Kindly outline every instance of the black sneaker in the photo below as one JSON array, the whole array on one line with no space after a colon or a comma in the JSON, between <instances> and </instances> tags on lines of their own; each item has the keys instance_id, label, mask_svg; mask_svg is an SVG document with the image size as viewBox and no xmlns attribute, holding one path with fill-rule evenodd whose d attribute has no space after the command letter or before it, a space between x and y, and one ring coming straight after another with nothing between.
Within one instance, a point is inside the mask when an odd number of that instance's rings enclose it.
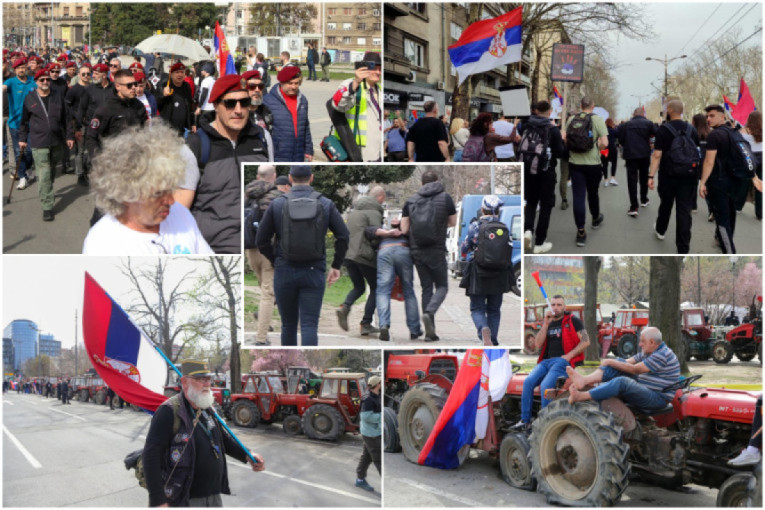
<instances>
[{"instance_id":1,"label":"black sneaker","mask_svg":"<svg viewBox=\"0 0 765 510\"><path fill-rule=\"evenodd\" d=\"M47 210L43 211L43 221L50 222L48 221L53 221L55 216L52 210Z\"/></svg>"},{"instance_id":2,"label":"black sneaker","mask_svg":"<svg viewBox=\"0 0 765 510\"><path fill-rule=\"evenodd\" d=\"M379 331L378 339L382 341L388 341L390 340L389 329L388 327L381 327Z\"/></svg>"},{"instance_id":3,"label":"black sneaker","mask_svg":"<svg viewBox=\"0 0 765 510\"><path fill-rule=\"evenodd\" d=\"M563 199L561 203L560 209L562 210L566 210L568 207L568 203L567 199Z\"/></svg>"},{"instance_id":4,"label":"black sneaker","mask_svg":"<svg viewBox=\"0 0 765 510\"><path fill-rule=\"evenodd\" d=\"M361 324L360 327L360 335L363 336L368 336L371 334L376 334L380 332L381 331L370 324Z\"/></svg>"},{"instance_id":5,"label":"black sneaker","mask_svg":"<svg viewBox=\"0 0 765 510\"><path fill-rule=\"evenodd\" d=\"M343 304L336 311L339 326L345 331L349 331L347 319L351 308Z\"/></svg>"},{"instance_id":6,"label":"black sneaker","mask_svg":"<svg viewBox=\"0 0 765 510\"><path fill-rule=\"evenodd\" d=\"M89 185L89 179L86 175L82 174L80 176L79 174L77 181L78 185L82 186L83 187L88 187Z\"/></svg>"},{"instance_id":7,"label":"black sneaker","mask_svg":"<svg viewBox=\"0 0 765 510\"><path fill-rule=\"evenodd\" d=\"M423 332L421 331L417 333L410 333L410 340L417 340L419 337L423 335Z\"/></svg>"},{"instance_id":8,"label":"black sneaker","mask_svg":"<svg viewBox=\"0 0 765 510\"><path fill-rule=\"evenodd\" d=\"M586 244L586 240L587 238L586 231L583 229L577 231L576 238L576 245L579 247L584 247Z\"/></svg>"},{"instance_id":9,"label":"black sneaker","mask_svg":"<svg viewBox=\"0 0 765 510\"><path fill-rule=\"evenodd\" d=\"M598 217L592 221L592 228L594 229L598 229L602 224L604 220L604 214L600 213Z\"/></svg>"},{"instance_id":10,"label":"black sneaker","mask_svg":"<svg viewBox=\"0 0 765 510\"><path fill-rule=\"evenodd\" d=\"M440 340L440 337L437 335L430 337L426 335L424 339L425 342L435 342Z\"/></svg>"},{"instance_id":11,"label":"black sneaker","mask_svg":"<svg viewBox=\"0 0 765 510\"><path fill-rule=\"evenodd\" d=\"M428 341L436 336L434 322L434 318L432 314L428 312L424 312L422 316L422 321L425 329L425 333L426 341Z\"/></svg>"}]
</instances>

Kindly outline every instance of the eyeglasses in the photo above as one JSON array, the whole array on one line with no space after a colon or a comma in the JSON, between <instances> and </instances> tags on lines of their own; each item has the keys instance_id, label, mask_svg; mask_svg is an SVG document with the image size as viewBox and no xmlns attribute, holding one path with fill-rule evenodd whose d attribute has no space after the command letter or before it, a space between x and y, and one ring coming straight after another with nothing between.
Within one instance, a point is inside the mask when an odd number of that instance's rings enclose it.
<instances>
[{"instance_id":1,"label":"eyeglasses","mask_svg":"<svg viewBox=\"0 0 765 510\"><path fill-rule=\"evenodd\" d=\"M83 77L87 77L91 76L91 73L80 73L80 76Z\"/></svg>"},{"instance_id":2,"label":"eyeglasses","mask_svg":"<svg viewBox=\"0 0 765 510\"><path fill-rule=\"evenodd\" d=\"M116 83L118 84L127 88L127 89L131 89L138 84L134 80L133 82L125 83Z\"/></svg>"},{"instance_id":3,"label":"eyeglasses","mask_svg":"<svg viewBox=\"0 0 765 510\"><path fill-rule=\"evenodd\" d=\"M49 78L40 78L36 81L41 82L49 82L52 80Z\"/></svg>"},{"instance_id":4,"label":"eyeglasses","mask_svg":"<svg viewBox=\"0 0 765 510\"><path fill-rule=\"evenodd\" d=\"M56 69L51 69L50 72L51 74L56 73L60 73L60 70Z\"/></svg>"},{"instance_id":5,"label":"eyeglasses","mask_svg":"<svg viewBox=\"0 0 765 510\"><path fill-rule=\"evenodd\" d=\"M231 110L235 108L237 103L243 108L248 108L251 104L251 98L249 97L238 99L223 99L222 102L226 109Z\"/></svg>"},{"instance_id":6,"label":"eyeglasses","mask_svg":"<svg viewBox=\"0 0 765 510\"><path fill-rule=\"evenodd\" d=\"M258 84L254 84L248 83L247 88L250 90L264 90L265 86L263 83Z\"/></svg>"},{"instance_id":7,"label":"eyeglasses","mask_svg":"<svg viewBox=\"0 0 765 510\"><path fill-rule=\"evenodd\" d=\"M120 66L116 65L111 65L110 63L109 67L112 68L117 68Z\"/></svg>"}]
</instances>

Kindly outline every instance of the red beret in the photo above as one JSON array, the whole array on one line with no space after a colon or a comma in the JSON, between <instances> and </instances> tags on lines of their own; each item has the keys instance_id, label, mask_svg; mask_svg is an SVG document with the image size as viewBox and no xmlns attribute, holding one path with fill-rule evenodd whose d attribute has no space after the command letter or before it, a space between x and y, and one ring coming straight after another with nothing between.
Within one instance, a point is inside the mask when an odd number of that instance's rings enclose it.
<instances>
[{"instance_id":1,"label":"red beret","mask_svg":"<svg viewBox=\"0 0 765 510\"><path fill-rule=\"evenodd\" d=\"M86 61L81 64L81 66L83 66L87 67L92 70L93 66L89 61Z\"/></svg>"},{"instance_id":2,"label":"red beret","mask_svg":"<svg viewBox=\"0 0 765 510\"><path fill-rule=\"evenodd\" d=\"M295 65L286 65L278 72L277 76L277 80L281 83L288 82L297 77L301 75L301 71L299 67Z\"/></svg>"},{"instance_id":3,"label":"red beret","mask_svg":"<svg viewBox=\"0 0 765 510\"><path fill-rule=\"evenodd\" d=\"M32 56L30 56L28 60L29 62L34 61L38 63L38 64L42 64L43 63L43 59L41 57L34 55Z\"/></svg>"},{"instance_id":4,"label":"red beret","mask_svg":"<svg viewBox=\"0 0 765 510\"><path fill-rule=\"evenodd\" d=\"M48 69L44 68L36 72L34 79L36 81L40 78L42 77L46 77L50 78L50 73Z\"/></svg>"},{"instance_id":5,"label":"red beret","mask_svg":"<svg viewBox=\"0 0 765 510\"><path fill-rule=\"evenodd\" d=\"M93 66L93 71L95 71L105 73L109 71L109 66L106 64L100 63Z\"/></svg>"},{"instance_id":6,"label":"red beret","mask_svg":"<svg viewBox=\"0 0 765 510\"><path fill-rule=\"evenodd\" d=\"M65 67L68 68L76 68L77 66L77 64L73 61L68 61Z\"/></svg>"},{"instance_id":7,"label":"red beret","mask_svg":"<svg viewBox=\"0 0 765 510\"><path fill-rule=\"evenodd\" d=\"M144 73L142 71L138 71L133 74L133 78L137 81L135 82L142 82L145 78L146 77Z\"/></svg>"},{"instance_id":8,"label":"red beret","mask_svg":"<svg viewBox=\"0 0 765 510\"><path fill-rule=\"evenodd\" d=\"M61 65L60 64L56 62L52 62L47 66L49 70L53 71L54 70L59 70L61 69Z\"/></svg>"},{"instance_id":9,"label":"red beret","mask_svg":"<svg viewBox=\"0 0 765 510\"><path fill-rule=\"evenodd\" d=\"M246 81L252 79L262 79L260 72L257 70L251 70L242 74L242 79Z\"/></svg>"},{"instance_id":10,"label":"red beret","mask_svg":"<svg viewBox=\"0 0 765 510\"><path fill-rule=\"evenodd\" d=\"M64 53L63 53L59 55L58 56L56 59L58 61L64 61L68 60L68 56Z\"/></svg>"},{"instance_id":11,"label":"red beret","mask_svg":"<svg viewBox=\"0 0 765 510\"><path fill-rule=\"evenodd\" d=\"M181 62L176 62L171 66L170 71L171 73L180 70L185 70L186 66Z\"/></svg>"},{"instance_id":12,"label":"red beret","mask_svg":"<svg viewBox=\"0 0 765 510\"><path fill-rule=\"evenodd\" d=\"M7 48L3 48L3 55L5 55L9 53L9 50Z\"/></svg>"},{"instance_id":13,"label":"red beret","mask_svg":"<svg viewBox=\"0 0 765 510\"><path fill-rule=\"evenodd\" d=\"M143 65L139 62L135 61L129 65L129 69L131 70L135 69L139 69L143 70L144 69Z\"/></svg>"},{"instance_id":14,"label":"red beret","mask_svg":"<svg viewBox=\"0 0 765 510\"><path fill-rule=\"evenodd\" d=\"M12 66L14 69L20 66L26 65L27 63L26 59L24 58L18 58L20 59L16 59L13 63Z\"/></svg>"},{"instance_id":15,"label":"red beret","mask_svg":"<svg viewBox=\"0 0 765 510\"><path fill-rule=\"evenodd\" d=\"M209 101L213 103L230 91L239 90L243 90L241 84L242 77L237 74L228 74L215 81L215 83L210 94Z\"/></svg>"}]
</instances>

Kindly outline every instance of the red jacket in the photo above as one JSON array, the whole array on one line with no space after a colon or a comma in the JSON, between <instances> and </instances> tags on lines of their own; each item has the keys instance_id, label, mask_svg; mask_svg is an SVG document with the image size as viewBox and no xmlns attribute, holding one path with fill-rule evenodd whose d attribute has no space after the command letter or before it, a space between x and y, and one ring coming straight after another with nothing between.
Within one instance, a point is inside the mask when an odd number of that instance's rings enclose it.
<instances>
[{"instance_id":1,"label":"red jacket","mask_svg":"<svg viewBox=\"0 0 765 510\"><path fill-rule=\"evenodd\" d=\"M565 312L562 321L562 340L564 353L569 353L580 343L580 339L572 324L573 315L569 312ZM584 361L584 351L569 361L572 367L572 368ZM545 338L537 363L541 362L544 358L547 345L547 339Z\"/></svg>"}]
</instances>

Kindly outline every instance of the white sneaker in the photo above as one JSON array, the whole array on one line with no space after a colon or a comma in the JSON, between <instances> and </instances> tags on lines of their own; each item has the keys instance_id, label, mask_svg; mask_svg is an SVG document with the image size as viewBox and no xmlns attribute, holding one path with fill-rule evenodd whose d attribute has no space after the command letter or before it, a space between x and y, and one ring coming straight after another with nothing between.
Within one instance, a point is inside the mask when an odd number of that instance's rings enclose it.
<instances>
[{"instance_id":1,"label":"white sneaker","mask_svg":"<svg viewBox=\"0 0 765 510\"><path fill-rule=\"evenodd\" d=\"M609 181L603 181L603 187L608 187L609 185Z\"/></svg>"},{"instance_id":2,"label":"white sneaker","mask_svg":"<svg viewBox=\"0 0 765 510\"><path fill-rule=\"evenodd\" d=\"M735 458L729 461L728 460L728 465L735 466L741 466L754 465L760 462L761 458L761 454L758 450L753 451L748 448L746 448Z\"/></svg>"},{"instance_id":3,"label":"white sneaker","mask_svg":"<svg viewBox=\"0 0 765 510\"><path fill-rule=\"evenodd\" d=\"M647 207L650 203L650 199L649 199L647 200L646 201L646 202L641 203L640 206L643 207Z\"/></svg>"},{"instance_id":4,"label":"white sneaker","mask_svg":"<svg viewBox=\"0 0 765 510\"><path fill-rule=\"evenodd\" d=\"M553 245L551 242L547 241L543 243L544 244L534 246L533 253L536 254L546 253L552 249Z\"/></svg>"},{"instance_id":5,"label":"white sneaker","mask_svg":"<svg viewBox=\"0 0 765 510\"><path fill-rule=\"evenodd\" d=\"M656 223L654 223L654 226L653 226L656 237L660 240L664 240L665 238L665 234L661 234L656 231Z\"/></svg>"},{"instance_id":6,"label":"white sneaker","mask_svg":"<svg viewBox=\"0 0 765 510\"><path fill-rule=\"evenodd\" d=\"M527 250L531 250L533 245L533 241L532 238L533 234L531 230L527 230L524 234L524 245Z\"/></svg>"},{"instance_id":7,"label":"white sneaker","mask_svg":"<svg viewBox=\"0 0 765 510\"><path fill-rule=\"evenodd\" d=\"M567 181L567 187L572 187L572 181L568 180L570 181Z\"/></svg>"},{"instance_id":8,"label":"white sneaker","mask_svg":"<svg viewBox=\"0 0 765 510\"><path fill-rule=\"evenodd\" d=\"M18 184L16 189L18 190L22 190L26 189L28 185L28 181L26 177L22 177L19 181L19 184Z\"/></svg>"},{"instance_id":9,"label":"white sneaker","mask_svg":"<svg viewBox=\"0 0 765 510\"><path fill-rule=\"evenodd\" d=\"M612 177L609 182L612 186L618 186L618 183L615 178Z\"/></svg>"}]
</instances>

